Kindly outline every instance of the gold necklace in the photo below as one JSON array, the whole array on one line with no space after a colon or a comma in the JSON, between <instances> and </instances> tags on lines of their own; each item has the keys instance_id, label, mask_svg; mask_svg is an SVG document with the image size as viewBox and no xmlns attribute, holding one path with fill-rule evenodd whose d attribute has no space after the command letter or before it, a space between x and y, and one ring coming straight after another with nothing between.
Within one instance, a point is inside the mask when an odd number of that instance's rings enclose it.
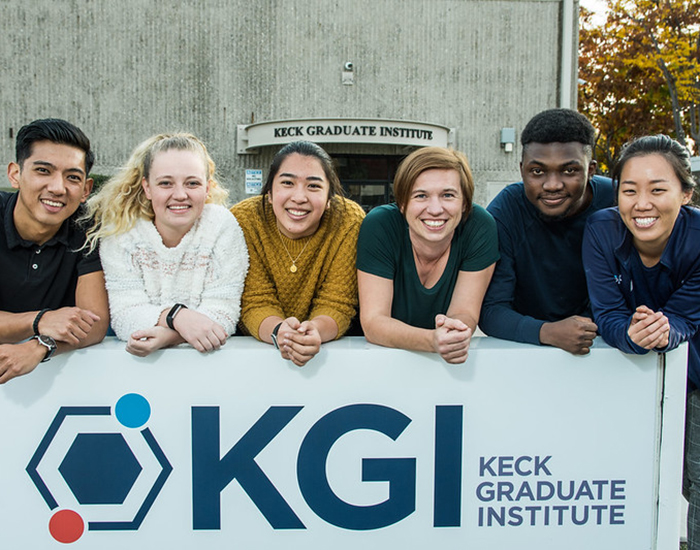
<instances>
[{"instance_id":1,"label":"gold necklace","mask_svg":"<svg viewBox=\"0 0 700 550\"><path fill-rule=\"evenodd\" d=\"M296 265L296 262L303 253L308 245L311 239L305 244L301 251L296 257L297 258L292 258L292 257L283 240L281 232L278 231L280 234L280 240L288 256L292 263L289 269L291 273L296 273L298 269Z\"/></svg>"}]
</instances>

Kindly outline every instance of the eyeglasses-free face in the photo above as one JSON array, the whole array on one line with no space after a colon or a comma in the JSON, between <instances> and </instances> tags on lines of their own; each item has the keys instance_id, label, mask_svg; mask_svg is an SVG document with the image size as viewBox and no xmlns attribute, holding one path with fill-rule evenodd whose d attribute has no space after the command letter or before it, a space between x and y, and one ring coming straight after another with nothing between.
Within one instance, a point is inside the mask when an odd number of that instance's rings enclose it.
<instances>
[{"instance_id":1,"label":"eyeglasses-free face","mask_svg":"<svg viewBox=\"0 0 700 550\"><path fill-rule=\"evenodd\" d=\"M313 235L319 227L323 214L330 207L329 196L330 185L326 177L321 163L314 157L294 153L289 155L282 163L277 173L273 178L272 187L267 197L273 208L279 230L282 234L291 239L297 239Z\"/></svg>"},{"instance_id":2,"label":"eyeglasses-free face","mask_svg":"<svg viewBox=\"0 0 700 550\"><path fill-rule=\"evenodd\" d=\"M621 219L633 237L634 244L646 265L653 265L659 260L670 237L682 206L690 202L692 193L683 191L681 183L677 177L671 164L661 154L649 154L627 160L621 172L618 193L618 203Z\"/></svg>"},{"instance_id":3,"label":"eyeglasses-free face","mask_svg":"<svg viewBox=\"0 0 700 550\"><path fill-rule=\"evenodd\" d=\"M142 183L145 194L151 202L155 215L154 223L166 246L173 247L177 245L201 215L207 198L208 190L205 162L201 155L193 151L170 149L156 154L152 161L148 180L144 178Z\"/></svg>"}]
</instances>

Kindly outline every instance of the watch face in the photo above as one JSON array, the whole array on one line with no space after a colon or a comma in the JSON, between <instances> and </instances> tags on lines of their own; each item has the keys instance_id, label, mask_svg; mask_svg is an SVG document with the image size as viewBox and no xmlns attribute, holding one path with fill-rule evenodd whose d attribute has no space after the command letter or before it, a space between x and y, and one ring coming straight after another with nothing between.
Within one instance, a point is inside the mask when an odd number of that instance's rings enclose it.
<instances>
[{"instance_id":1,"label":"watch face","mask_svg":"<svg viewBox=\"0 0 700 550\"><path fill-rule=\"evenodd\" d=\"M55 341L52 337L45 335L39 335L37 338L42 344L50 348L56 349L57 345Z\"/></svg>"},{"instance_id":2,"label":"watch face","mask_svg":"<svg viewBox=\"0 0 700 550\"><path fill-rule=\"evenodd\" d=\"M38 340L40 344L41 344L47 348L46 354L42 362L48 361L57 349L57 345L55 340L51 337L46 335L38 335L33 338Z\"/></svg>"}]
</instances>

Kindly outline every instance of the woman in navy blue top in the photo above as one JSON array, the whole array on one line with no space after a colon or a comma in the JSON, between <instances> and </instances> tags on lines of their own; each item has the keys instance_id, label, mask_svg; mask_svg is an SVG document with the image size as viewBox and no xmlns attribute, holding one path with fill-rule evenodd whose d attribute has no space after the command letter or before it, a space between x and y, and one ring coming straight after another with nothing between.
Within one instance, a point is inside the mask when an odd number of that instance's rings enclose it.
<instances>
[{"instance_id":1,"label":"woman in navy blue top","mask_svg":"<svg viewBox=\"0 0 700 550\"><path fill-rule=\"evenodd\" d=\"M692 175L688 151L677 142L664 135L639 137L624 148L613 170L613 181L617 188L618 206L598 212L589 219L583 242L583 258L594 319L603 338L611 345L627 353L643 354L651 350L662 352L672 350L685 341L689 342L688 365L688 407L686 431L686 457L684 485L690 502L688 525L689 549L700 548L700 264L700 210L689 206L696 186Z\"/></svg>"}]
</instances>

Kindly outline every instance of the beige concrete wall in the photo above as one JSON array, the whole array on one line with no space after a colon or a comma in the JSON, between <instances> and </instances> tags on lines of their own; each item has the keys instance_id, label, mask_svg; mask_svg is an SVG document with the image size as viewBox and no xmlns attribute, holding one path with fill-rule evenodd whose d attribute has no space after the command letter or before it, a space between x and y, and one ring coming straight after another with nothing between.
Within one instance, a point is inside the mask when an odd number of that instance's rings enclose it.
<instances>
[{"instance_id":1,"label":"beige concrete wall","mask_svg":"<svg viewBox=\"0 0 700 550\"><path fill-rule=\"evenodd\" d=\"M179 1L105 0L0 0L0 67L3 91L0 101L0 150L5 161L12 160L15 132L26 122L46 115L67 118L82 127L94 142L98 156L96 172L112 173L139 141L157 132L182 129L197 133L209 146L234 200L243 198L244 168L267 168L273 150L255 156L236 154L236 125L278 119L318 117L387 118L429 122L456 128L456 147L469 155L477 181L477 202L485 203L490 185L516 180L519 146L509 155L499 147L500 128L515 127L518 134L533 113L558 105L561 0L183 0ZM346 87L340 82L344 62L354 62L356 84ZM353 152L353 147L329 146L330 150ZM377 147L375 151L396 153L393 147Z\"/></svg>"}]
</instances>

